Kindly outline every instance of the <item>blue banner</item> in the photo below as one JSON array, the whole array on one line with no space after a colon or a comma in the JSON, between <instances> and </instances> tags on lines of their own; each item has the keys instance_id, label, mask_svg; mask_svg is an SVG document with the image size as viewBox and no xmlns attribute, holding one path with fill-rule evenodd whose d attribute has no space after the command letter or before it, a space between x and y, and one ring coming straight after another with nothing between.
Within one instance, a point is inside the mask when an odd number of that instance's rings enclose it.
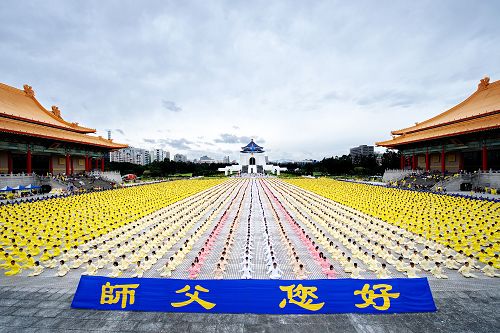
<instances>
[{"instance_id":1,"label":"blue banner","mask_svg":"<svg viewBox=\"0 0 500 333\"><path fill-rule=\"evenodd\" d=\"M430 312L436 310L427 278L403 279L343 279L321 280L190 280L147 278L112 278L96 276L82 276L72 303L73 308L112 310L179 312L287 314L346 313L373 313Z\"/></svg>"}]
</instances>

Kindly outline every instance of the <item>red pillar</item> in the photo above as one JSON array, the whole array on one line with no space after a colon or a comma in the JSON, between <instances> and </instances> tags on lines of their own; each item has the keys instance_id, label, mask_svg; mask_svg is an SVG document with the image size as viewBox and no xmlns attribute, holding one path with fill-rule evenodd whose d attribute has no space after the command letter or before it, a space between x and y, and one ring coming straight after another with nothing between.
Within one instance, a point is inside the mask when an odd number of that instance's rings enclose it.
<instances>
[{"instance_id":1,"label":"red pillar","mask_svg":"<svg viewBox=\"0 0 500 333\"><path fill-rule=\"evenodd\" d=\"M412 161L411 166L412 164L412 170L416 170L417 168L417 159L415 154L413 154L412 157Z\"/></svg>"},{"instance_id":2,"label":"red pillar","mask_svg":"<svg viewBox=\"0 0 500 333\"><path fill-rule=\"evenodd\" d=\"M459 152L458 154L459 162L459 169L460 171L464 170L464 156L463 152Z\"/></svg>"},{"instance_id":3,"label":"red pillar","mask_svg":"<svg viewBox=\"0 0 500 333\"><path fill-rule=\"evenodd\" d=\"M53 157L51 154L49 157L49 173L52 174L53 172Z\"/></svg>"},{"instance_id":4,"label":"red pillar","mask_svg":"<svg viewBox=\"0 0 500 333\"><path fill-rule=\"evenodd\" d=\"M70 157L70 170L71 174L74 174L74 161L73 157Z\"/></svg>"},{"instance_id":5,"label":"red pillar","mask_svg":"<svg viewBox=\"0 0 500 333\"><path fill-rule=\"evenodd\" d=\"M66 175L70 175L70 155L68 154L66 154Z\"/></svg>"},{"instance_id":6,"label":"red pillar","mask_svg":"<svg viewBox=\"0 0 500 333\"><path fill-rule=\"evenodd\" d=\"M428 173L430 170L430 163L429 152L427 151L425 156L425 160L426 170Z\"/></svg>"},{"instance_id":7,"label":"red pillar","mask_svg":"<svg viewBox=\"0 0 500 333\"><path fill-rule=\"evenodd\" d=\"M483 171L487 171L488 167L487 146L486 148L485 144L482 148L482 169Z\"/></svg>"},{"instance_id":8,"label":"red pillar","mask_svg":"<svg viewBox=\"0 0 500 333\"><path fill-rule=\"evenodd\" d=\"M8 174L13 173L13 164L12 153L10 152L7 153L8 163L7 161L8 165Z\"/></svg>"},{"instance_id":9,"label":"red pillar","mask_svg":"<svg viewBox=\"0 0 500 333\"><path fill-rule=\"evenodd\" d=\"M404 170L405 166L405 159L404 155L401 155L400 162L400 166L401 170Z\"/></svg>"},{"instance_id":10,"label":"red pillar","mask_svg":"<svg viewBox=\"0 0 500 333\"><path fill-rule=\"evenodd\" d=\"M28 174L31 174L32 172L32 156L31 151L28 147L26 163L26 169Z\"/></svg>"},{"instance_id":11,"label":"red pillar","mask_svg":"<svg viewBox=\"0 0 500 333\"><path fill-rule=\"evenodd\" d=\"M101 158L101 171L104 172L104 158Z\"/></svg>"},{"instance_id":12,"label":"red pillar","mask_svg":"<svg viewBox=\"0 0 500 333\"><path fill-rule=\"evenodd\" d=\"M441 171L444 175L446 169L445 160L445 150L443 146L441 154Z\"/></svg>"}]
</instances>

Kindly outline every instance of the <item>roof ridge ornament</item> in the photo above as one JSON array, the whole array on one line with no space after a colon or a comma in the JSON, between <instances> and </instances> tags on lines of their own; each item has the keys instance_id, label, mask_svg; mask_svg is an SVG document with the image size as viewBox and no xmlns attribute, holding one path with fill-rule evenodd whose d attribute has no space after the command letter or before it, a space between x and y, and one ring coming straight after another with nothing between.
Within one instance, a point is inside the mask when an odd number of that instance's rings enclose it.
<instances>
[{"instance_id":1,"label":"roof ridge ornament","mask_svg":"<svg viewBox=\"0 0 500 333\"><path fill-rule=\"evenodd\" d=\"M62 119L61 114L61 112L59 108L58 107L54 105L55 106L50 107L52 108L52 113L57 117L61 119Z\"/></svg>"},{"instance_id":2,"label":"roof ridge ornament","mask_svg":"<svg viewBox=\"0 0 500 333\"><path fill-rule=\"evenodd\" d=\"M24 86L23 84L24 91L26 95L26 96L30 97L34 97L35 95L35 93L32 87L33 86L31 86L27 84L25 84Z\"/></svg>"},{"instance_id":3,"label":"roof ridge ornament","mask_svg":"<svg viewBox=\"0 0 500 333\"><path fill-rule=\"evenodd\" d=\"M481 79L479 84L478 85L478 91L483 90L488 88L490 79L488 76L486 76L482 79Z\"/></svg>"}]
</instances>

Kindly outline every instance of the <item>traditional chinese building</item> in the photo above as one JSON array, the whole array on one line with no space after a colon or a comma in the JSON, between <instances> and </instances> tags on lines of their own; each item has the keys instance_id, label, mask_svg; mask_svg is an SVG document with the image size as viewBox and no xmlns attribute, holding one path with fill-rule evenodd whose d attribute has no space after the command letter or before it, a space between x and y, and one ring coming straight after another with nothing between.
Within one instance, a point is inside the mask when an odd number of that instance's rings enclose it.
<instances>
[{"instance_id":1,"label":"traditional chinese building","mask_svg":"<svg viewBox=\"0 0 500 333\"><path fill-rule=\"evenodd\" d=\"M267 164L267 157L263 148L255 143L252 138L252 141L245 146L241 148L240 155L240 160L238 165L234 165L228 166L224 168L219 168L219 171L224 171L226 175L227 175L233 172L240 172L243 174L264 174L265 171L272 172L279 175L281 170L285 172L286 168L282 168L278 166Z\"/></svg>"},{"instance_id":2,"label":"traditional chinese building","mask_svg":"<svg viewBox=\"0 0 500 333\"><path fill-rule=\"evenodd\" d=\"M404 129L392 131L393 139L375 143L379 146L398 150L402 153L401 162L401 169L419 169L428 171L455 172L460 170L475 171L479 169L485 171L489 169L500 170L500 81L489 83L490 78L486 77L480 81L477 89L472 95L462 102L448 110L436 116Z\"/></svg>"},{"instance_id":3,"label":"traditional chinese building","mask_svg":"<svg viewBox=\"0 0 500 333\"><path fill-rule=\"evenodd\" d=\"M0 83L0 173L32 173L43 174L50 173L57 174L61 173L70 174L99 169L104 171L104 158L110 151L128 146L98 136L93 135L97 130L81 126L77 123L72 123L64 120L58 107L52 106L50 111L46 109L39 103L31 86L25 85L22 90Z\"/></svg>"}]
</instances>

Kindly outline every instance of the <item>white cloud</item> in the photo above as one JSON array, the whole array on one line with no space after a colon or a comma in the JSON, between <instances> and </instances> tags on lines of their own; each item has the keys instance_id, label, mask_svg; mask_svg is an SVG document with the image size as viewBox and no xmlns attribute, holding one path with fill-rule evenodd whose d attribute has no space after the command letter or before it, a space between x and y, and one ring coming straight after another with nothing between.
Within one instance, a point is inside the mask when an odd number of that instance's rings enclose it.
<instances>
[{"instance_id":1,"label":"white cloud","mask_svg":"<svg viewBox=\"0 0 500 333\"><path fill-rule=\"evenodd\" d=\"M350 2L320 1L316 2L266 1L238 2L213 1L202 3L153 1L145 3L121 1L107 2L92 1L78 2L56 1L25 3L4 0L0 4L1 73L3 82L20 88L26 82L34 87L38 99L47 107L57 103L66 119L96 128L103 136L107 128L118 128L125 134L117 137L137 146L163 145L174 153L203 154L220 157L232 150L234 159L241 145L241 138L251 134L266 139L265 148L271 159L314 158L343 154L352 146L390 138L390 130L401 128L434 115L459 102L475 90L478 79L488 73L494 82L500 77L500 41L500 26L496 23L500 5L497 1L465 2L450 0L415 2L374 1ZM236 136L236 140L221 137L221 133Z\"/></svg>"}]
</instances>

